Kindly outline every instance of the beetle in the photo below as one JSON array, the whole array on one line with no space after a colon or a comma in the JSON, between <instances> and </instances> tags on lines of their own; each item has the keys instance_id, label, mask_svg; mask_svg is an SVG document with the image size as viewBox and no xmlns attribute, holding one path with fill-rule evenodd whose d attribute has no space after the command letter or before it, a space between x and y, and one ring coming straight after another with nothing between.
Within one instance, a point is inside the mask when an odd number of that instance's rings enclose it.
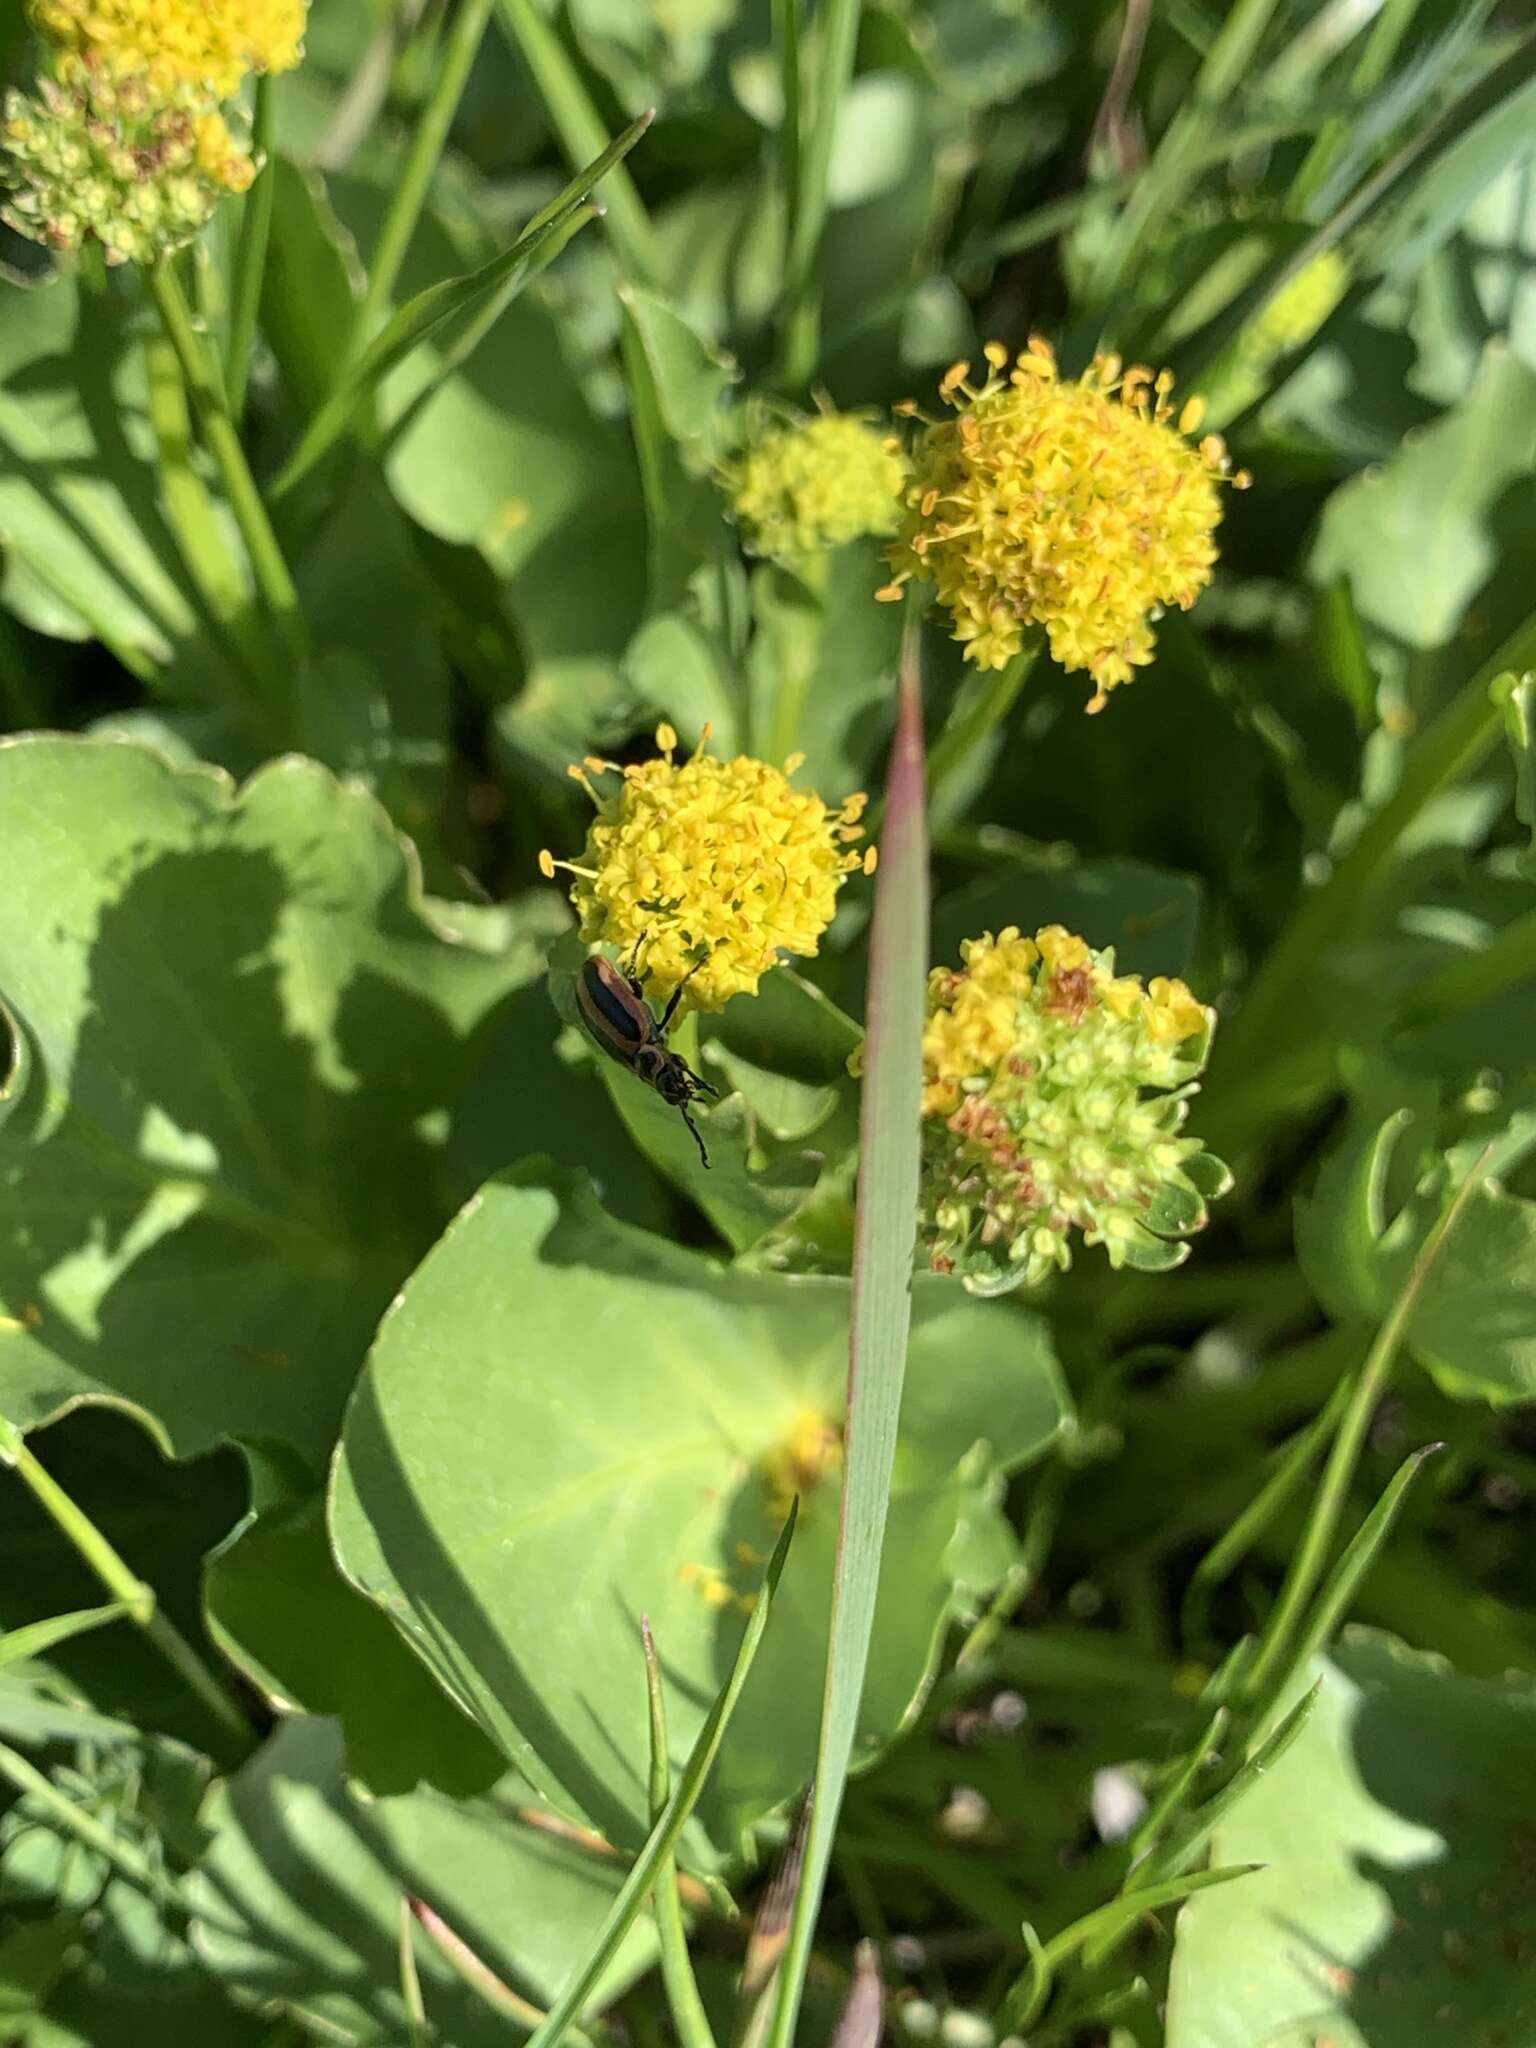
<instances>
[{"instance_id":1,"label":"beetle","mask_svg":"<svg viewBox=\"0 0 1536 2048\"><path fill-rule=\"evenodd\" d=\"M686 981L704 962L698 962L671 995L658 1022L645 998L643 983L634 972L641 946L637 941L629 969L621 969L599 954L585 960L575 985L576 1003L586 1028L597 1044L680 1112L696 1142L706 1169L710 1166L704 1142L690 1114L689 1105L700 1095L718 1096L718 1091L665 1045L665 1033L673 1017Z\"/></svg>"}]
</instances>

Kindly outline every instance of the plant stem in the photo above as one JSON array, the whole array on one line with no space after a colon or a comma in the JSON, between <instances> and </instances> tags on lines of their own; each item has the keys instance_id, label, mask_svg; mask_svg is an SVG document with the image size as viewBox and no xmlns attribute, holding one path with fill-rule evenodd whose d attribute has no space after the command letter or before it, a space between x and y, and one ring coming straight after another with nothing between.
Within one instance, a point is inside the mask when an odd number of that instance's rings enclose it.
<instances>
[{"instance_id":1,"label":"plant stem","mask_svg":"<svg viewBox=\"0 0 1536 2048\"><path fill-rule=\"evenodd\" d=\"M1536 974L1536 912L1530 912L1509 924L1484 948L1458 957L1425 978L1408 995L1399 1014L1400 1023L1414 1027L1435 1022L1478 1002L1501 993Z\"/></svg>"},{"instance_id":2,"label":"plant stem","mask_svg":"<svg viewBox=\"0 0 1536 2048\"><path fill-rule=\"evenodd\" d=\"M153 1588L137 1577L101 1531L36 1458L20 1431L7 1419L0 1416L0 1463L12 1467L101 1582L200 1700L242 1757L254 1745L254 1732L238 1702L172 1622L159 1609Z\"/></svg>"},{"instance_id":3,"label":"plant stem","mask_svg":"<svg viewBox=\"0 0 1536 2048\"><path fill-rule=\"evenodd\" d=\"M1362 103L1385 77L1396 51L1417 10L1421 0L1385 0L1352 72L1349 89L1351 97ZM1297 218L1306 218L1308 208L1334 164L1352 126L1349 116L1335 114L1327 121L1315 139L1292 182L1286 198L1286 211Z\"/></svg>"},{"instance_id":4,"label":"plant stem","mask_svg":"<svg viewBox=\"0 0 1536 2048\"><path fill-rule=\"evenodd\" d=\"M1070 1473L1066 1461L1059 1459L1043 1474L1031 1505L1018 1558L1005 1577L986 1614L972 1628L956 1658L957 1668L981 1662L1039 1578L1055 1534Z\"/></svg>"},{"instance_id":5,"label":"plant stem","mask_svg":"<svg viewBox=\"0 0 1536 2048\"><path fill-rule=\"evenodd\" d=\"M1223 1065L1235 1072L1258 1067L1276 1028L1285 1026L1296 992L1320 954L1334 944L1357 918L1408 829L1432 797L1476 766L1498 741L1503 718L1505 670L1522 666L1521 656L1536 651L1536 618L1534 614L1418 738L1406 755L1398 787L1330 876L1301 906L1268 955L1235 1019L1226 1027Z\"/></svg>"},{"instance_id":6,"label":"plant stem","mask_svg":"<svg viewBox=\"0 0 1536 2048\"><path fill-rule=\"evenodd\" d=\"M274 82L270 73L259 74L255 82L252 141L263 162L245 198L235 259L226 353L226 381L230 416L237 424L243 416L268 248L275 195L275 171L271 156L274 127Z\"/></svg>"},{"instance_id":7,"label":"plant stem","mask_svg":"<svg viewBox=\"0 0 1536 2048\"><path fill-rule=\"evenodd\" d=\"M163 1905L184 1913L185 1907L176 1886L132 1845L60 1791L52 1781L20 1753L0 1741L0 1772L20 1793L35 1800L66 1830L132 1881L153 1895Z\"/></svg>"},{"instance_id":8,"label":"plant stem","mask_svg":"<svg viewBox=\"0 0 1536 2048\"><path fill-rule=\"evenodd\" d=\"M204 335L197 329L170 258L165 256L149 274L152 293L198 412L203 436L219 472L250 557L255 581L281 635L285 654L295 667L302 667L308 658L308 640L298 595L228 409L219 368ZM286 730L292 724L292 682L284 678L282 704L275 706Z\"/></svg>"},{"instance_id":9,"label":"plant stem","mask_svg":"<svg viewBox=\"0 0 1536 2048\"><path fill-rule=\"evenodd\" d=\"M499 0L501 17L536 84L572 169L578 172L602 153L610 140L601 119L563 45L534 0ZM603 227L623 271L633 283L654 284L660 270L654 230L627 168L615 165L605 183Z\"/></svg>"},{"instance_id":10,"label":"plant stem","mask_svg":"<svg viewBox=\"0 0 1536 2048\"><path fill-rule=\"evenodd\" d=\"M783 290L786 304L789 296L790 254L798 239L802 197L802 115L801 0L773 0L772 19L774 41L778 52L783 103L779 140L783 206L784 268Z\"/></svg>"},{"instance_id":11,"label":"plant stem","mask_svg":"<svg viewBox=\"0 0 1536 2048\"><path fill-rule=\"evenodd\" d=\"M417 117L410 144L369 263L366 286L354 318L349 351L355 356L367 344L391 299L488 22L495 0L461 0L451 13L445 46L438 59L429 97Z\"/></svg>"},{"instance_id":12,"label":"plant stem","mask_svg":"<svg viewBox=\"0 0 1536 2048\"><path fill-rule=\"evenodd\" d=\"M800 172L795 191L795 214L786 231L786 257L780 343L781 382L792 391L806 387L815 372L820 346L820 296L816 268L828 207L830 169L839 108L853 69L861 0L826 0L818 22L814 93L803 143L796 137Z\"/></svg>"},{"instance_id":13,"label":"plant stem","mask_svg":"<svg viewBox=\"0 0 1536 2048\"><path fill-rule=\"evenodd\" d=\"M1348 1498L1371 1419L1387 1385L1399 1349L1409 1327L1420 1294L1450 1236L1486 1176L1496 1149L1490 1145L1470 1170L1440 1218L1426 1236L1403 1285L1368 1352L1348 1399L1301 1539L1292 1556L1282 1588L1244 1682L1244 1696L1250 1701L1260 1696L1265 1682L1281 1663L1324 1572Z\"/></svg>"},{"instance_id":14,"label":"plant stem","mask_svg":"<svg viewBox=\"0 0 1536 2048\"><path fill-rule=\"evenodd\" d=\"M976 747L1008 716L1041 651L1041 636L1034 632L1006 666L973 679L979 687L958 705L930 749L928 775L930 808L936 808L948 780L967 761Z\"/></svg>"},{"instance_id":15,"label":"plant stem","mask_svg":"<svg viewBox=\"0 0 1536 2048\"><path fill-rule=\"evenodd\" d=\"M663 1982L674 2027L682 2048L715 2048L715 2042L691 1964L681 1904L675 1855L669 1853L659 1861L651 1902L658 1933ZM649 1792L651 1825L658 1823L671 1792L664 1699L660 1666L648 1617L643 1615L641 1623L649 1706L651 1749Z\"/></svg>"}]
</instances>

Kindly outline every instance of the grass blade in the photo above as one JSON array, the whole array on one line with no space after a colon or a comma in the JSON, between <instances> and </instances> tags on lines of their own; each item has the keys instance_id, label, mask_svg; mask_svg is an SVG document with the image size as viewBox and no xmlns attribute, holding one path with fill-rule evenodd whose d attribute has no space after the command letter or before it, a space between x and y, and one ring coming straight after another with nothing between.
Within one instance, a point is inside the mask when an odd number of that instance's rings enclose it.
<instances>
[{"instance_id":1,"label":"grass blade","mask_svg":"<svg viewBox=\"0 0 1536 2048\"><path fill-rule=\"evenodd\" d=\"M578 165L597 153L606 130L581 76L538 0L499 0L504 29L531 74L568 161ZM620 170L610 183L604 226L619 265L631 281L651 283L657 280L659 266L653 226L629 173Z\"/></svg>"},{"instance_id":2,"label":"grass blade","mask_svg":"<svg viewBox=\"0 0 1536 2048\"><path fill-rule=\"evenodd\" d=\"M1322 1680L1318 1681L1300 1698L1221 1789L1194 1812L1185 1816L1150 1853L1135 1873L1144 1886L1180 1876L1204 1849L1221 1820L1260 1777L1271 1771L1305 1727L1321 1696Z\"/></svg>"},{"instance_id":3,"label":"grass blade","mask_svg":"<svg viewBox=\"0 0 1536 2048\"><path fill-rule=\"evenodd\" d=\"M55 1646L78 1635L131 1615L135 1611L126 1600L118 1600L109 1604L65 1613L0 1633L0 1669L18 1661L42 1655Z\"/></svg>"},{"instance_id":4,"label":"grass blade","mask_svg":"<svg viewBox=\"0 0 1536 2048\"><path fill-rule=\"evenodd\" d=\"M898 724L893 746L873 919L855 1235L844 1480L823 1707L804 1868L780 1979L770 2043L779 2048L792 2042L855 1735L870 1643L906 1359L920 1159L921 1053L928 955L929 880L918 628L911 623L903 647Z\"/></svg>"},{"instance_id":5,"label":"grass blade","mask_svg":"<svg viewBox=\"0 0 1536 2048\"><path fill-rule=\"evenodd\" d=\"M402 1894L398 1911L398 1965L401 1998L407 2020L409 2048L428 2048L427 2019L414 1950L414 1919L409 1898Z\"/></svg>"},{"instance_id":6,"label":"grass blade","mask_svg":"<svg viewBox=\"0 0 1536 2048\"><path fill-rule=\"evenodd\" d=\"M1131 1929L1144 1914L1179 1902L1195 1892L1232 1881L1264 1867L1256 1864L1244 1864L1178 1877L1129 1892L1088 1913L1044 1945L1031 1939L1031 1960L1005 2000L1000 2031L1019 2032L1030 2025L1047 2002L1056 1969L1079 1950L1110 1942ZM1033 1932L1026 1929L1027 1941Z\"/></svg>"},{"instance_id":7,"label":"grass blade","mask_svg":"<svg viewBox=\"0 0 1536 2048\"><path fill-rule=\"evenodd\" d=\"M664 1986L677 2036L683 2048L715 2048L714 2039L690 1962L674 1857L669 1853L659 1860L651 1907L657 1924ZM651 1817L653 1826L661 1820L671 1791L664 1698L660 1668L649 1618L643 1615L641 1622L651 1739L650 1778Z\"/></svg>"},{"instance_id":8,"label":"grass blade","mask_svg":"<svg viewBox=\"0 0 1536 2048\"><path fill-rule=\"evenodd\" d=\"M731 1671L699 1733L685 1767L615 1899L590 1952L532 2037L528 2048L551 2048L566 2034L643 1905L665 1860L670 1856L708 1776L758 1650L793 1535L797 1513L792 1509L767 1567L761 1591L750 1616Z\"/></svg>"},{"instance_id":9,"label":"grass blade","mask_svg":"<svg viewBox=\"0 0 1536 2048\"><path fill-rule=\"evenodd\" d=\"M645 111L546 207L533 217L517 240L477 270L430 285L400 308L350 365L310 422L292 455L272 484L271 498L278 501L312 470L346 432L365 397L397 363L450 319L471 316L500 294L503 306L564 244L563 228L586 205L594 186L630 152L651 123L654 109Z\"/></svg>"},{"instance_id":10,"label":"grass blade","mask_svg":"<svg viewBox=\"0 0 1536 2048\"><path fill-rule=\"evenodd\" d=\"M545 2017L540 2010L510 1989L456 1931L422 1899L407 1894L403 1903L459 1978L491 2008L526 2030L535 2027ZM586 2038L574 2028L570 2030L572 2042L584 2042Z\"/></svg>"}]
</instances>

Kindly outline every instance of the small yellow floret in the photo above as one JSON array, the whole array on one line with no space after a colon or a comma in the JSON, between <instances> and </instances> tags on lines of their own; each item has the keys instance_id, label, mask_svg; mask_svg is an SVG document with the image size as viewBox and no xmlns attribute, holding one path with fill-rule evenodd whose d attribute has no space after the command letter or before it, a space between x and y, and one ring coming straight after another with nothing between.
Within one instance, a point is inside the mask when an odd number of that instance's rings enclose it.
<instances>
[{"instance_id":1,"label":"small yellow floret","mask_svg":"<svg viewBox=\"0 0 1536 2048\"><path fill-rule=\"evenodd\" d=\"M114 76L146 72L158 84L195 86L222 100L234 96L248 71L288 71L301 60L307 0L32 0L32 15L39 29L67 52L97 58Z\"/></svg>"},{"instance_id":2,"label":"small yellow floret","mask_svg":"<svg viewBox=\"0 0 1536 2048\"><path fill-rule=\"evenodd\" d=\"M907 465L894 437L856 415L826 413L800 423L772 427L750 447L727 477L736 517L756 552L775 559L795 560L867 535L890 535L899 523Z\"/></svg>"},{"instance_id":3,"label":"small yellow floret","mask_svg":"<svg viewBox=\"0 0 1536 2048\"><path fill-rule=\"evenodd\" d=\"M820 1411L808 1409L797 1414L787 1436L761 1460L759 1468L767 1492L770 1517L780 1526L787 1519L794 1500L811 1495L824 1475L841 1470L843 1454L842 1434L837 1424Z\"/></svg>"},{"instance_id":4,"label":"small yellow floret","mask_svg":"<svg viewBox=\"0 0 1536 2048\"><path fill-rule=\"evenodd\" d=\"M970 662L987 669L1003 668L1021 650L1029 627L1044 629L1054 658L1066 669L1087 671L1096 686L1089 710L1101 709L1107 693L1152 659L1154 619L1169 604L1188 609L1212 576L1222 482L1242 485L1246 475L1229 476L1225 446L1214 434L1192 445L1203 412L1198 400L1189 401L1175 419L1171 377L1101 355L1078 382L1062 382L1050 345L1035 338L1005 375L1006 353L989 344L986 382L972 387L968 363L955 364L940 383L941 396L958 409L956 418L928 424L915 450L902 528L889 553L896 578L877 595L892 599L911 578L931 580Z\"/></svg>"},{"instance_id":5,"label":"small yellow floret","mask_svg":"<svg viewBox=\"0 0 1536 2048\"><path fill-rule=\"evenodd\" d=\"M541 873L564 866L573 877L572 896L583 938L634 955L651 997L661 1002L686 981L680 1008L717 1012L733 994L751 993L782 953L811 957L832 917L842 880L863 863L850 844L864 835L858 822L868 799L857 793L834 811L812 792L796 790L781 770L746 755L721 762L700 750L681 764L675 760L676 734L665 724L657 732L661 758L622 768L596 761L571 768L597 807L580 862L556 862L541 853ZM591 777L602 772L620 776L614 793L602 794Z\"/></svg>"}]
</instances>

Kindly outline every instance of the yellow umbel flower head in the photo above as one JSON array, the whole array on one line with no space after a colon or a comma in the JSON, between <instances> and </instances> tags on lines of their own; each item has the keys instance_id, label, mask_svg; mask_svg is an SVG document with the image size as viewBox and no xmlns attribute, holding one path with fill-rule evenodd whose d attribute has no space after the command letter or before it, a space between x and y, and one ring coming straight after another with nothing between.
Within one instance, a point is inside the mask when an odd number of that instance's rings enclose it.
<instances>
[{"instance_id":1,"label":"yellow umbel flower head","mask_svg":"<svg viewBox=\"0 0 1536 2048\"><path fill-rule=\"evenodd\" d=\"M105 70L117 75L147 73L158 86L196 86L220 100L231 97L250 70L284 71L299 63L308 0L32 0L32 13L39 29L64 50L78 57L94 56Z\"/></svg>"},{"instance_id":2,"label":"yellow umbel flower head","mask_svg":"<svg viewBox=\"0 0 1536 2048\"><path fill-rule=\"evenodd\" d=\"M110 77L93 60L79 65L70 84L41 80L35 95L7 94L0 132L0 217L22 234L63 253L77 252L90 240L100 245L108 263L147 263L192 239L208 222L220 197L249 188L256 166L206 97L185 89L162 89L144 74Z\"/></svg>"},{"instance_id":3,"label":"yellow umbel flower head","mask_svg":"<svg viewBox=\"0 0 1536 2048\"><path fill-rule=\"evenodd\" d=\"M1078 382L1061 381L1050 345L1034 338L1011 367L1000 343L987 345L987 381L973 387L968 363L953 365L939 388L957 417L928 424L915 450L902 529L890 552L895 578L878 595L893 601L910 578L932 579L968 660L985 669L1001 669L1021 650L1028 628L1044 628L1056 662L1068 670L1086 670L1096 687L1088 709L1102 709L1109 691L1153 658L1153 622L1170 603L1188 609L1212 576L1222 481L1245 485L1246 475L1229 476L1226 448L1215 434L1193 443L1203 410L1199 399L1188 401L1175 423L1171 373L1121 367L1117 357L1100 356Z\"/></svg>"},{"instance_id":4,"label":"yellow umbel flower head","mask_svg":"<svg viewBox=\"0 0 1536 2048\"><path fill-rule=\"evenodd\" d=\"M896 438L856 415L828 412L799 423L775 425L757 437L727 476L735 515L755 552L774 559L793 561L865 536L893 534L899 522L907 466Z\"/></svg>"},{"instance_id":5,"label":"yellow umbel flower head","mask_svg":"<svg viewBox=\"0 0 1536 2048\"><path fill-rule=\"evenodd\" d=\"M1206 1222L1206 1203L1231 1185L1227 1169L1180 1132L1209 1048L1214 1017L1179 980L1115 975L1112 951L1097 952L1058 925L1027 937L1012 927L964 943L961 969L931 972L924 1042L922 1234L936 1270L959 1273L974 1291L995 1293L1069 1266L1074 1229L1091 1245L1104 1244L1112 1265L1164 1271L1187 1257L1185 1237Z\"/></svg>"},{"instance_id":6,"label":"yellow umbel flower head","mask_svg":"<svg viewBox=\"0 0 1536 2048\"><path fill-rule=\"evenodd\" d=\"M855 868L873 871L875 851L853 852L867 798L855 794L836 811L789 781L803 757L791 757L783 771L747 756L721 762L700 749L680 764L676 759L677 735L663 723L656 735L662 758L626 767L591 757L569 771L587 790L597 810L579 863L556 862L547 851L540 854L540 870L550 878L562 866L574 876L572 895L583 939L633 954L655 1000L663 1001L686 981L679 1010L719 1011L733 994L751 993L782 952L811 957L831 919L842 880ZM607 773L621 778L615 793L601 793L592 778Z\"/></svg>"}]
</instances>

